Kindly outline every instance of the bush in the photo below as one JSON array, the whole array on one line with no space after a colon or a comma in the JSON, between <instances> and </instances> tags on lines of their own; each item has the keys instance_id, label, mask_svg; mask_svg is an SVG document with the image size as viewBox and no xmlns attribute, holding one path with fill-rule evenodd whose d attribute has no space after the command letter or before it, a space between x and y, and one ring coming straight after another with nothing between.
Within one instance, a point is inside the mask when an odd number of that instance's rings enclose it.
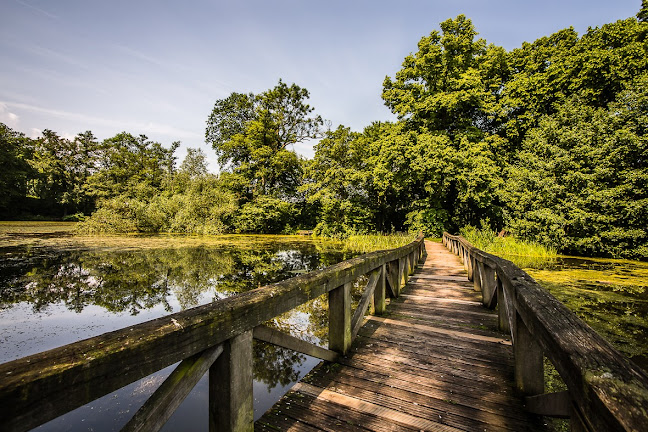
<instances>
[{"instance_id":1,"label":"bush","mask_svg":"<svg viewBox=\"0 0 648 432\"><path fill-rule=\"evenodd\" d=\"M271 234L291 232L295 221L296 209L292 204L270 196L258 196L253 200L243 205L236 213L234 217L233 228L236 232L243 233L264 233Z\"/></svg>"}]
</instances>

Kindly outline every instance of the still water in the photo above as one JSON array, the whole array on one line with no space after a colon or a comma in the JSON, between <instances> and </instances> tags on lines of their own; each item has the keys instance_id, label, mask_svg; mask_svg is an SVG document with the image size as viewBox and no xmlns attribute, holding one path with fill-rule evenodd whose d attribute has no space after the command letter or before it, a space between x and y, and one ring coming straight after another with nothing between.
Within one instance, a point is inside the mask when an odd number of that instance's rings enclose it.
<instances>
[{"instance_id":1,"label":"still water","mask_svg":"<svg viewBox=\"0 0 648 432\"><path fill-rule=\"evenodd\" d=\"M225 236L210 238L157 237L118 237L75 240L68 244L62 242L14 244L0 248L0 363L8 361L210 302L339 262L357 255L353 252L340 252L340 243L293 236ZM171 366L37 428L44 431L104 431L119 430L172 370ZM259 417L296 381L319 362L307 356L255 341L254 374L255 418ZM327 302L325 298L319 298L266 324L320 345L326 345ZM207 430L207 377L204 377L166 425L164 430Z\"/></svg>"}]
</instances>

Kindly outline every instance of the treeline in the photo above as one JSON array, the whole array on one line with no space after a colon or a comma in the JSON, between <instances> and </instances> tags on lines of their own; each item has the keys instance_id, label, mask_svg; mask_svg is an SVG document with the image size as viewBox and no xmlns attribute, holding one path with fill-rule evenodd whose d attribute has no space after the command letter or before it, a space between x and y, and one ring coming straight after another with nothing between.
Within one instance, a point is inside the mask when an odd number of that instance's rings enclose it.
<instances>
[{"instance_id":1,"label":"treeline","mask_svg":"<svg viewBox=\"0 0 648 432\"><path fill-rule=\"evenodd\" d=\"M199 232L288 232L297 228L314 228L317 234L343 236L359 232L424 231L432 236L470 226L487 226L548 245L566 253L648 259L648 149L646 135L648 124L648 9L647 1L637 16L591 29L579 37L571 27L508 52L479 38L471 21L462 15L446 21L418 42L418 51L406 57L399 72L384 80L382 97L399 121L370 124L360 133L343 126L332 129L307 105L308 90L281 82L260 95L236 93L217 101L207 121L206 140L217 153L222 170L218 176L206 173L205 154L193 149L177 169L173 155L177 143L168 149L146 139L124 133L98 144L88 131L70 142L47 130L42 139L31 140L3 126L2 133L3 156L10 160L1 180L10 192L0 202L2 214L46 208L57 214L93 213L85 223L86 230ZM303 160L292 149L292 144L319 137L313 160Z\"/></svg>"}]
</instances>

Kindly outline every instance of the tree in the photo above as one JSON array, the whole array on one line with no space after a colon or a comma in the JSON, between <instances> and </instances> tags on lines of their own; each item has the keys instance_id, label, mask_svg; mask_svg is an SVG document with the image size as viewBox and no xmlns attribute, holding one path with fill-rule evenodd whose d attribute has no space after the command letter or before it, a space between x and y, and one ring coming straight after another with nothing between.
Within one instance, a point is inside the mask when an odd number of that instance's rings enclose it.
<instances>
[{"instance_id":1,"label":"tree","mask_svg":"<svg viewBox=\"0 0 648 432\"><path fill-rule=\"evenodd\" d=\"M313 109L305 102L309 97L308 91L294 84L289 86L280 80L277 86L258 95L233 93L227 99L217 100L207 122L206 141L216 150L221 166L243 176L248 182L248 199L255 195L273 194L279 196L294 193L301 177L299 158L294 151L288 149L288 146L318 136L323 122L320 116L311 116Z\"/></svg>"},{"instance_id":2,"label":"tree","mask_svg":"<svg viewBox=\"0 0 648 432\"><path fill-rule=\"evenodd\" d=\"M646 134L646 122L648 118L648 74L643 74L635 80L608 109L588 106L576 95L561 105L554 115L542 117L538 126L529 132L515 164L510 168L504 194L510 213L509 225L516 234L553 246L564 252L588 256L597 255L647 259L648 255L648 141Z\"/></svg>"},{"instance_id":3,"label":"tree","mask_svg":"<svg viewBox=\"0 0 648 432\"><path fill-rule=\"evenodd\" d=\"M0 165L2 168L0 171L0 188L3 192L0 195L0 215L5 218L15 216L20 212L26 210L27 200L28 182L35 174L29 162L33 149L33 145L32 141L21 133L13 130L4 124L0 122Z\"/></svg>"},{"instance_id":4,"label":"tree","mask_svg":"<svg viewBox=\"0 0 648 432\"><path fill-rule=\"evenodd\" d=\"M401 120L405 120L415 128L423 127L428 130L442 130L451 134L469 129L489 131L494 128L496 100L508 75L505 52L502 48L487 44L483 39L474 40L477 34L471 20L460 14L455 20L450 19L440 23L441 33L434 31L419 41L417 53L407 56L393 80L387 76L384 81L382 96L386 104Z\"/></svg>"},{"instance_id":5,"label":"tree","mask_svg":"<svg viewBox=\"0 0 648 432\"><path fill-rule=\"evenodd\" d=\"M188 148L187 150L187 154L180 167L180 172L188 175L190 179L195 179L206 175L208 171L207 170L206 154L200 149Z\"/></svg>"},{"instance_id":6,"label":"tree","mask_svg":"<svg viewBox=\"0 0 648 432\"><path fill-rule=\"evenodd\" d=\"M180 143L175 141L169 149L165 148L159 143L151 141L144 135L135 136L129 133L123 132L111 138L104 140L98 148L98 170L89 179L88 189L91 194L99 199L111 198L119 195L138 196L151 196L160 191L166 178L175 171L175 158L174 154Z\"/></svg>"}]
</instances>

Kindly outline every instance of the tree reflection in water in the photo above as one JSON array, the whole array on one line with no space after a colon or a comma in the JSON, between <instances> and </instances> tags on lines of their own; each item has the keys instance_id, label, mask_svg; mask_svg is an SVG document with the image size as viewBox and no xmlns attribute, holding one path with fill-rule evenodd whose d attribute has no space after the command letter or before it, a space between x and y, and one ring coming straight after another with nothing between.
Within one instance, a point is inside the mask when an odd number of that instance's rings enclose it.
<instances>
[{"instance_id":1,"label":"tree reflection in water","mask_svg":"<svg viewBox=\"0 0 648 432\"><path fill-rule=\"evenodd\" d=\"M0 248L0 330L5 336L3 345L11 347L0 361L7 361L54 347L44 330L46 321L60 316L66 321L52 331L56 333L56 343L60 345L203 304L289 278L298 274L325 267L352 257L353 253L335 251L336 243L297 241L279 241L248 245L243 244L184 246L159 248L137 249L108 249ZM254 374L256 382L264 384L269 393L275 387L285 387L305 373L302 366L307 359L304 355L268 344L254 341ZM326 345L328 312L326 296L322 296L265 324L314 343ZM97 419L96 430L109 430L128 419L122 408L114 411L103 406L104 420ZM145 399L137 394L137 400L126 402L132 412ZM130 393L119 395L122 400L131 397ZM102 422L112 424L111 428L100 427ZM75 418L74 412L67 415L68 421ZM93 317L84 320L75 320L86 315ZM154 381L161 381L158 375Z\"/></svg>"}]
</instances>

